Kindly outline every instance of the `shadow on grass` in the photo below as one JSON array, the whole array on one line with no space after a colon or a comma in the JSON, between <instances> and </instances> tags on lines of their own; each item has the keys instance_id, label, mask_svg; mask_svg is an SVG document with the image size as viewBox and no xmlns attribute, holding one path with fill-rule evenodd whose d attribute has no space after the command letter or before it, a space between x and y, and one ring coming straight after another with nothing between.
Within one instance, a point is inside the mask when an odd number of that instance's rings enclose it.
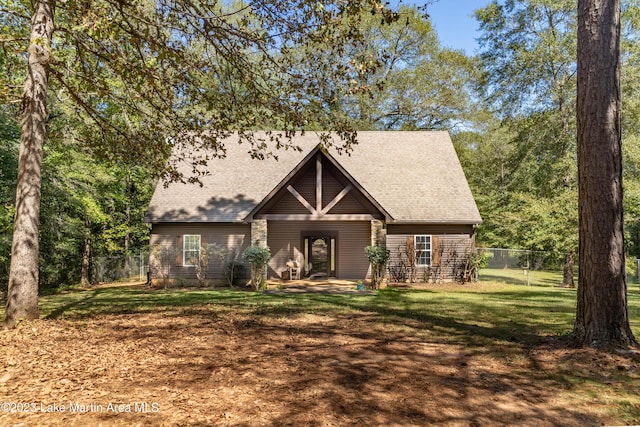
<instances>
[{"instance_id":1,"label":"shadow on grass","mask_svg":"<svg viewBox=\"0 0 640 427\"><path fill-rule=\"evenodd\" d=\"M488 328L471 328L462 322L427 313L419 314L408 292L382 292L376 297L360 297L337 295L264 296L260 298L249 298L250 304L233 306L249 316L236 319L220 318L199 307L185 307L170 315L180 316L189 313L200 317L185 334L195 338L188 347L160 347L160 353L172 361L171 365L161 364L166 371L145 378L144 388L161 389L170 375L173 387L186 391L219 388L221 371L227 384L249 395L251 401L259 397L266 407L274 407L275 418L269 418L270 425L320 425L310 421L309 416L333 420L336 424L429 425L446 423L470 425L505 425L516 420L525 425L554 425L562 419L564 425L596 425L598 420L573 408L567 408L555 403L556 391L568 385L536 369L524 374L515 370L493 371L481 365L487 346L463 346L453 342L439 343L416 336L416 325L453 329L465 334L495 336ZM159 325L144 325L131 331L114 331L122 337L151 345L168 337L178 343L182 329L168 323ZM311 318L304 322L275 322L268 318L291 317L304 314L331 315L333 321ZM376 320L414 327L398 329L377 328L366 323L360 328L352 322L372 322ZM393 303L397 305L383 312L381 305ZM417 295L434 294L428 290ZM519 405L509 405L516 398Z\"/></svg>"},{"instance_id":2,"label":"shadow on grass","mask_svg":"<svg viewBox=\"0 0 640 427\"><path fill-rule=\"evenodd\" d=\"M496 306L486 305L465 300L461 301L433 295L427 300L409 298L410 295L430 294L430 291L413 291L409 294L404 291L388 291L379 293L377 297L367 298L352 298L336 295L312 296L304 306L298 303L264 305L256 314L276 317L309 314L309 307L314 307L311 312L318 314L343 315L360 315L393 325L407 327L431 333L449 342L472 345L486 345L498 341L515 345L531 346L539 343L547 336L540 331L545 329L542 316L522 316L518 318L511 317L512 309L518 307L513 305L507 310ZM558 307L557 312L562 313L568 311L563 307Z\"/></svg>"},{"instance_id":3,"label":"shadow on grass","mask_svg":"<svg viewBox=\"0 0 640 427\"><path fill-rule=\"evenodd\" d=\"M510 276L506 276L489 274L481 274L480 278L482 281L498 283L513 284L523 285L527 285L527 281L526 276L515 278Z\"/></svg>"},{"instance_id":4,"label":"shadow on grass","mask_svg":"<svg viewBox=\"0 0 640 427\"><path fill-rule=\"evenodd\" d=\"M557 287L562 283L555 278L541 277L536 277L535 272L531 272L531 276L528 281L526 275L522 275L517 277L511 276L505 276L489 274L482 274L480 279L484 282L500 283L524 286L541 287Z\"/></svg>"},{"instance_id":5,"label":"shadow on grass","mask_svg":"<svg viewBox=\"0 0 640 427\"><path fill-rule=\"evenodd\" d=\"M482 292L461 289L452 291L384 289L375 295L293 294L272 295L229 289L153 290L139 286L124 286L71 292L42 298L45 318L80 320L113 315L155 313L168 318L170 322L140 322L138 318L100 319L108 331L110 340L134 340L137 345L147 345L170 362L158 365L167 370L143 376L139 384L154 390L164 386L169 376L174 386L189 394L199 387L210 390L220 387L220 376L223 371L228 382L250 393L260 389L261 397L276 396L271 403L282 408L272 425L309 424L308 413L324 416L339 414L352 423L365 419L375 424L420 425L451 423L486 425L505 425L504 414L491 405L497 399L520 415L523 425L536 425L535 420L545 420L549 426L567 416L573 421L565 425L598 424L596 419L556 404L557 390L571 389L577 378L571 373L538 369L535 357L528 350L551 335L561 335L571 329L575 300L575 290L534 287L503 287L499 290ZM500 362L510 357L526 357L527 371L522 374L522 366L509 370L483 373L484 366L472 365L472 360L485 361L487 353ZM185 336L199 338L181 346L170 346ZM432 402L443 407L447 411L427 409ZM270 382L260 376L271 369ZM481 396L491 396L481 405L476 404ZM381 400L387 396L396 396L392 402ZM523 405L509 406L514 399ZM547 404L547 410L540 410L539 404ZM371 414L380 414L377 422ZM640 302L636 297L629 304Z\"/></svg>"},{"instance_id":6,"label":"shadow on grass","mask_svg":"<svg viewBox=\"0 0 640 427\"><path fill-rule=\"evenodd\" d=\"M181 314L176 309L191 307L198 311L201 306L212 305L219 311L236 310L255 316L285 317L312 314L334 316L357 316L392 325L412 328L469 344L485 344L494 341L527 347L535 345L550 336L564 336L571 331L575 312L575 290L568 289L532 287L483 292L459 290L453 292L387 289L379 291L376 295L306 294L282 294L270 295L233 289L154 290L140 286L124 287L120 286L70 292L41 298L41 311L46 319L82 319L102 315L166 312L172 316ZM638 299L632 297L628 306L633 327L637 328L640 309L637 305Z\"/></svg>"},{"instance_id":7,"label":"shadow on grass","mask_svg":"<svg viewBox=\"0 0 640 427\"><path fill-rule=\"evenodd\" d=\"M107 291L104 289L96 289L94 290L84 291L81 293L73 293L74 299L71 301L63 305L61 305L56 308L43 318L51 319L55 319L61 317L65 313L71 311L77 311L81 307L90 305L90 303L98 298L100 294L101 294Z\"/></svg>"},{"instance_id":8,"label":"shadow on grass","mask_svg":"<svg viewBox=\"0 0 640 427\"><path fill-rule=\"evenodd\" d=\"M43 317L51 319L80 319L99 315L140 313L171 310L176 308L212 304L220 308L236 308L257 316L283 317L308 314L319 314L336 316L365 315L383 323L405 326L427 331L453 335L462 342L474 343L478 341L495 340L532 345L538 343L545 335L562 332L570 327L571 305L566 302L566 294L555 290L530 292L526 291L483 293L458 291L451 295L443 292L389 289L380 291L375 295L301 294L264 295L259 293L228 289L215 290L154 290L138 286L105 288L72 292L47 298L43 305L43 312L50 311Z\"/></svg>"},{"instance_id":9,"label":"shadow on grass","mask_svg":"<svg viewBox=\"0 0 640 427\"><path fill-rule=\"evenodd\" d=\"M221 304L231 304L247 303L261 296L255 293L237 290L210 290L188 289L155 290L136 285L130 286L106 287L95 289L67 292L41 299L41 312L46 313L43 318L54 319L66 318L71 319L81 319L100 315L141 313L158 310L201 305L214 303Z\"/></svg>"}]
</instances>

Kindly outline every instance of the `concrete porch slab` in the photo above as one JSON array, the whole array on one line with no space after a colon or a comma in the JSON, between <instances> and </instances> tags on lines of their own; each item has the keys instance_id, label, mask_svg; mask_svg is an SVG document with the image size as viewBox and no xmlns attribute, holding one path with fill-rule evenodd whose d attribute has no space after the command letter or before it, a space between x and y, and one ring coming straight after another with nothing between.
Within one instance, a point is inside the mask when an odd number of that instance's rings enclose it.
<instances>
[{"instance_id":1,"label":"concrete porch slab","mask_svg":"<svg viewBox=\"0 0 640 427\"><path fill-rule=\"evenodd\" d=\"M330 294L346 294L373 295L376 293L371 289L359 290L357 288L358 281L354 280L331 279L321 280L310 280L306 279L298 280L269 280L269 289L264 290L263 293L268 294L307 294L311 293Z\"/></svg>"}]
</instances>

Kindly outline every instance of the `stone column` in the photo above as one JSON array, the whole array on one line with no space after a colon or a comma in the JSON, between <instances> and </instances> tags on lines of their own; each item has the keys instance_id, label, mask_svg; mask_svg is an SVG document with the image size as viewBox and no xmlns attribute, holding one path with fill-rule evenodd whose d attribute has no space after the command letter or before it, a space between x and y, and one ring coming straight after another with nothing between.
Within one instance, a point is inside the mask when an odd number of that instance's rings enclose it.
<instances>
[{"instance_id":1,"label":"stone column","mask_svg":"<svg viewBox=\"0 0 640 427\"><path fill-rule=\"evenodd\" d=\"M371 221L371 245L374 246L379 245L386 246L386 225L384 221L375 219Z\"/></svg>"},{"instance_id":2,"label":"stone column","mask_svg":"<svg viewBox=\"0 0 640 427\"><path fill-rule=\"evenodd\" d=\"M254 219L251 223L251 245L262 247L267 247L267 236L268 238L267 229L267 220L263 219Z\"/></svg>"}]
</instances>

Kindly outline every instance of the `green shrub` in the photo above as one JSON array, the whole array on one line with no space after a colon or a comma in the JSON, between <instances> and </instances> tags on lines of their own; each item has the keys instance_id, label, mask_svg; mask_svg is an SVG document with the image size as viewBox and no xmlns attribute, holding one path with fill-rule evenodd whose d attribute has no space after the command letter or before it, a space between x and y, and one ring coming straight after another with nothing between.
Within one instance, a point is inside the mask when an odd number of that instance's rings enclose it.
<instances>
[{"instance_id":1,"label":"green shrub","mask_svg":"<svg viewBox=\"0 0 640 427\"><path fill-rule=\"evenodd\" d=\"M493 252L481 250L478 250L470 255L470 265L477 269L483 269L488 267L490 259L494 257Z\"/></svg>"},{"instance_id":2,"label":"green shrub","mask_svg":"<svg viewBox=\"0 0 640 427\"><path fill-rule=\"evenodd\" d=\"M224 261L223 269L223 273L228 282L231 287L239 283L245 276L246 267L237 259L228 259Z\"/></svg>"},{"instance_id":3,"label":"green shrub","mask_svg":"<svg viewBox=\"0 0 640 427\"><path fill-rule=\"evenodd\" d=\"M250 246L243 251L243 257L251 264L251 282L257 291L264 285L267 265L271 258L270 248L266 247Z\"/></svg>"},{"instance_id":4,"label":"green shrub","mask_svg":"<svg viewBox=\"0 0 640 427\"><path fill-rule=\"evenodd\" d=\"M365 247L365 253L371 263L372 273L372 287L375 289L379 289L380 285L385 278L387 264L390 258L390 251L384 246L377 245L375 246L369 246Z\"/></svg>"}]
</instances>

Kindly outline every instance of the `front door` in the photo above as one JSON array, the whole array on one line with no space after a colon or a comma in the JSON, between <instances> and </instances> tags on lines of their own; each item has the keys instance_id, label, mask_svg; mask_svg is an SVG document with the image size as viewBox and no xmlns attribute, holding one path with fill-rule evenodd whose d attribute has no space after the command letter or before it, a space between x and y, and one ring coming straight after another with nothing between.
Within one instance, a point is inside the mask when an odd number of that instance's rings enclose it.
<instances>
[{"instance_id":1,"label":"front door","mask_svg":"<svg viewBox=\"0 0 640 427\"><path fill-rule=\"evenodd\" d=\"M319 279L331 277L335 277L336 238L334 236L322 235L310 235L304 237L305 245L305 256L306 272L308 276L315 279Z\"/></svg>"}]
</instances>

